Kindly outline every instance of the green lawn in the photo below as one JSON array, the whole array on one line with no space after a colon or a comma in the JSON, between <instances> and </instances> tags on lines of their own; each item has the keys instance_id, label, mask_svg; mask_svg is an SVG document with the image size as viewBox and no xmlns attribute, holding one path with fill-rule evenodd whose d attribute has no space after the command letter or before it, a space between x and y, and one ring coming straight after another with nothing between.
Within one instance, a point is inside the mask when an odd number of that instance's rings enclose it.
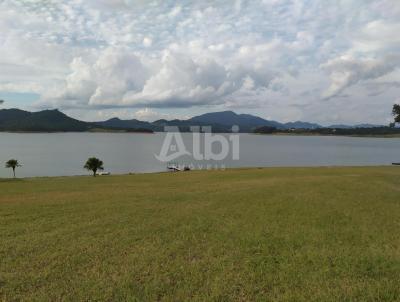
<instances>
[{"instance_id":1,"label":"green lawn","mask_svg":"<svg viewBox=\"0 0 400 302\"><path fill-rule=\"evenodd\" d=\"M14 180L0 180L0 300L55 301L267 301L400 301L400 167L356 168L285 168L171 173L123 176L53 178Z\"/></svg>"}]
</instances>

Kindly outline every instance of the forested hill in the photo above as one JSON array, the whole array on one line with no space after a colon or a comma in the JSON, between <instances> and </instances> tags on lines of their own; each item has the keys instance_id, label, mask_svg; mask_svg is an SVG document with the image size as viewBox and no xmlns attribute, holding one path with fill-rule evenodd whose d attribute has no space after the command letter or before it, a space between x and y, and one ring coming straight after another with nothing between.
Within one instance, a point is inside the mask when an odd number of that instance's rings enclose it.
<instances>
[{"instance_id":1,"label":"forested hill","mask_svg":"<svg viewBox=\"0 0 400 302\"><path fill-rule=\"evenodd\" d=\"M305 122L299 121L286 123L282 123L247 114L240 114L230 111L214 112L201 115L185 120L167 120L163 119L152 122L142 121L136 119L124 120L115 117L105 121L91 122L81 121L68 116L58 110L47 110L36 112L30 112L18 109L2 109L0 112L0 131L21 132L69 132L104 131L146 132L163 131L165 126L175 126L181 131L186 132L190 131L192 126L211 126L213 132L231 132L234 126L238 126L239 131L244 133L287 132L293 133L306 132L314 134L326 134L367 133L380 135L383 133L396 133L399 131L388 127L365 124L357 126L349 126L345 125L325 127L315 123Z\"/></svg>"},{"instance_id":2,"label":"forested hill","mask_svg":"<svg viewBox=\"0 0 400 302\"><path fill-rule=\"evenodd\" d=\"M112 131L147 132L153 132L148 129L135 128L106 127L96 123L80 121L70 117L56 109L54 110L47 110L36 112L30 112L18 109L2 109L0 112L0 131L21 132L73 132L96 131L107 131L114 130Z\"/></svg>"}]
</instances>

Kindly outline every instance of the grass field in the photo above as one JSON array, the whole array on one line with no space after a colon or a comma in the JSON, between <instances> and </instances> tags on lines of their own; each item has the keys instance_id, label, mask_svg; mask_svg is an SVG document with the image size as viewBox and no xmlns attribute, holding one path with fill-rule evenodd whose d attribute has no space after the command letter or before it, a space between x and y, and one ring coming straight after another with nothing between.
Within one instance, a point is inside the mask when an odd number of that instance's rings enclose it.
<instances>
[{"instance_id":1,"label":"grass field","mask_svg":"<svg viewBox=\"0 0 400 302\"><path fill-rule=\"evenodd\" d=\"M92 177L44 178L18 180L0 180L0 300L53 301L273 301L400 301L400 167L361 167L357 168L286 168L170 173L142 175Z\"/></svg>"}]
</instances>

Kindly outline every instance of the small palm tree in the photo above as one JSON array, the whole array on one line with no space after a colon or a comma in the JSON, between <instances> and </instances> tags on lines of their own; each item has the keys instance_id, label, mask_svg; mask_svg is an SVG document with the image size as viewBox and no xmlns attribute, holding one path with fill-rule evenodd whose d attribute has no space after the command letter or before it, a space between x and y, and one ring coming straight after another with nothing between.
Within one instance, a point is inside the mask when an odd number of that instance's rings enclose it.
<instances>
[{"instance_id":1,"label":"small palm tree","mask_svg":"<svg viewBox=\"0 0 400 302\"><path fill-rule=\"evenodd\" d=\"M84 167L86 169L93 172L93 176L95 177L98 170L104 170L103 163L102 161L97 158L93 157L91 158L89 158L85 164Z\"/></svg>"},{"instance_id":2,"label":"small palm tree","mask_svg":"<svg viewBox=\"0 0 400 302\"><path fill-rule=\"evenodd\" d=\"M21 166L18 161L19 160L13 159L11 159L7 161L5 165L6 168L12 168L13 172L14 179L16 177L15 172L16 167L20 167Z\"/></svg>"}]
</instances>

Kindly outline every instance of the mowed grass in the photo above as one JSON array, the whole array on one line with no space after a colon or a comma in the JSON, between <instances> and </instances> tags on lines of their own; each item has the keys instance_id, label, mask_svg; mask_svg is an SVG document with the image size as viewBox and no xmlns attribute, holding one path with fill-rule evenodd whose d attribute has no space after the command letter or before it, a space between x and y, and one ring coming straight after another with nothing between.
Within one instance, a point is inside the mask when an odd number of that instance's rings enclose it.
<instances>
[{"instance_id":1,"label":"mowed grass","mask_svg":"<svg viewBox=\"0 0 400 302\"><path fill-rule=\"evenodd\" d=\"M248 169L202 172L189 172L123 176L48 178L0 181L0 300L62 301L396 301L400 301L400 167L359 167L355 168L294 168Z\"/></svg>"}]
</instances>

